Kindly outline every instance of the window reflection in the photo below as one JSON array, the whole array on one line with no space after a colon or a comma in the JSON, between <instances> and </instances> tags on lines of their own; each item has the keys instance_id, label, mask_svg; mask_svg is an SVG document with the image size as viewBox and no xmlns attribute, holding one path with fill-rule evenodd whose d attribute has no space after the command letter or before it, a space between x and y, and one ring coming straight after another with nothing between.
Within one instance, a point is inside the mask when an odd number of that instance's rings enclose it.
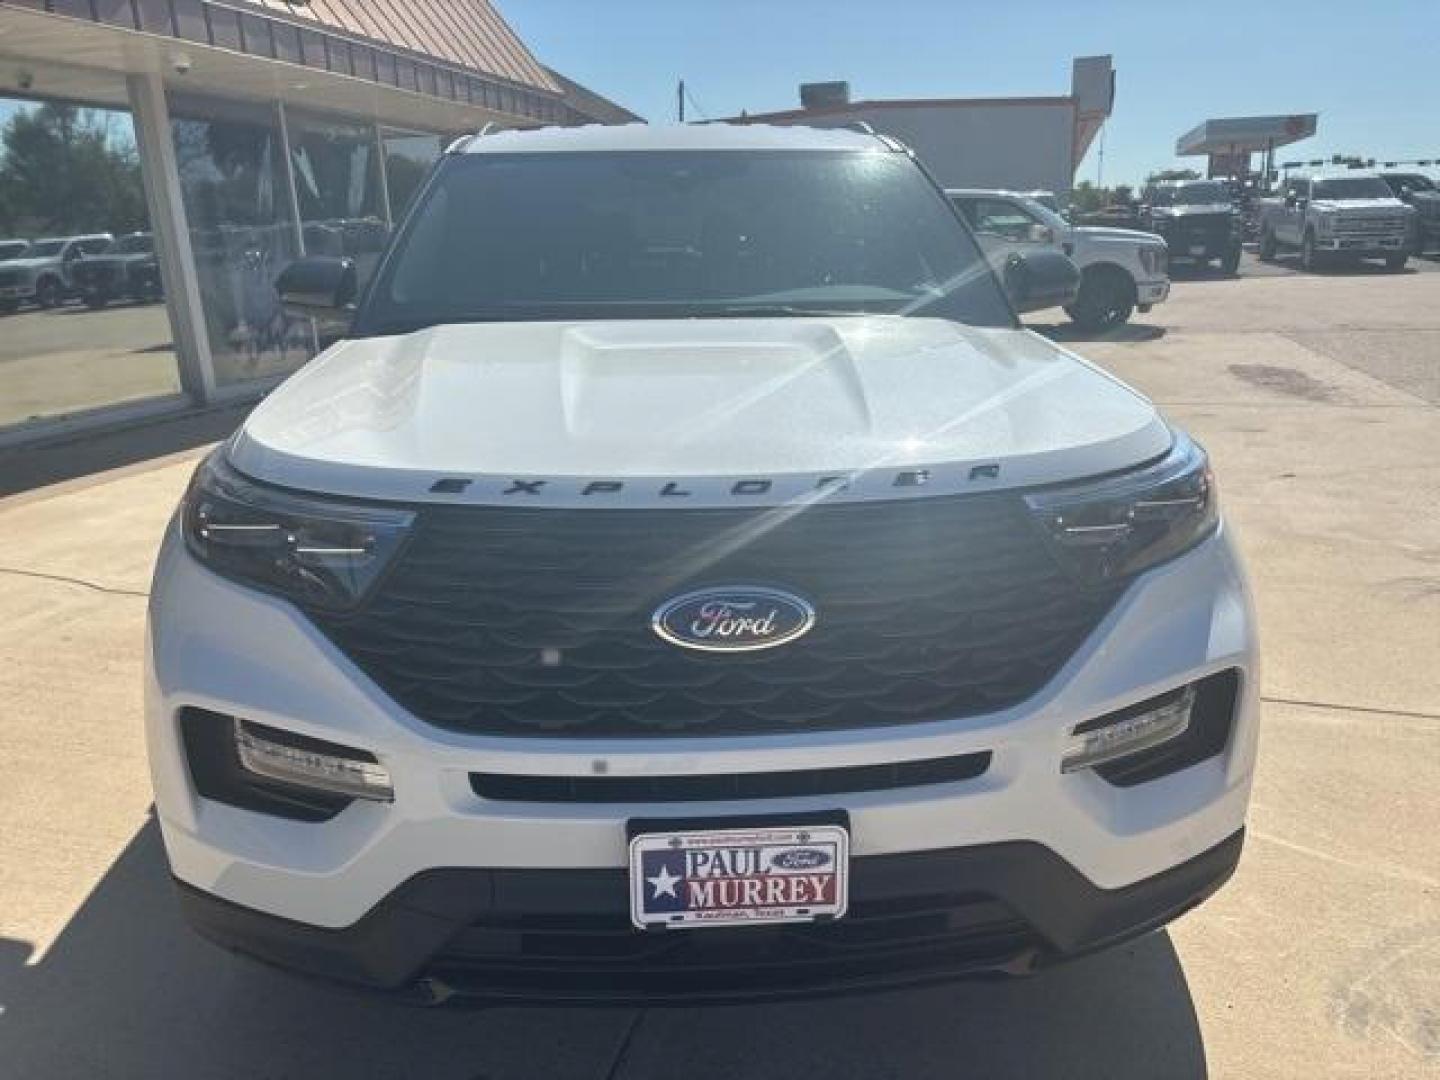
<instances>
[{"instance_id":1,"label":"window reflection","mask_svg":"<svg viewBox=\"0 0 1440 1080\"><path fill-rule=\"evenodd\" d=\"M291 370L308 359L312 338L308 320L289 318L281 307L273 284L277 275L298 253L295 231L288 209L288 195L276 115L272 109L219 101L180 99L171 102L172 124L182 195L189 223L206 329L219 383L240 382Z\"/></svg>"},{"instance_id":2,"label":"window reflection","mask_svg":"<svg viewBox=\"0 0 1440 1080\"><path fill-rule=\"evenodd\" d=\"M441 140L437 135L414 134L388 130L383 132L386 175L392 211L392 218L398 224L402 219L429 170L442 151Z\"/></svg>"},{"instance_id":3,"label":"window reflection","mask_svg":"<svg viewBox=\"0 0 1440 1080\"><path fill-rule=\"evenodd\" d=\"M287 112L291 159L306 254L350 257L355 261L362 289L373 273L389 236L380 183L377 142L370 126L308 116L293 110Z\"/></svg>"},{"instance_id":4,"label":"window reflection","mask_svg":"<svg viewBox=\"0 0 1440 1080\"><path fill-rule=\"evenodd\" d=\"M179 392L180 386L158 264L153 252L139 158L130 113L118 109L85 107L66 102L0 98L0 427Z\"/></svg>"}]
</instances>

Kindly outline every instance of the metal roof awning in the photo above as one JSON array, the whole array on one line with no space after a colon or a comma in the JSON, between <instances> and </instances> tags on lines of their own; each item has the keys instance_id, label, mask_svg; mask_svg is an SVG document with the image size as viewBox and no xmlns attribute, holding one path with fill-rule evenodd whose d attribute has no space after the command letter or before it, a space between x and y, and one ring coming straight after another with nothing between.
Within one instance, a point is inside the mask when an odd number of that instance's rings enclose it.
<instances>
[{"instance_id":1,"label":"metal roof awning","mask_svg":"<svg viewBox=\"0 0 1440 1080\"><path fill-rule=\"evenodd\" d=\"M298 103L455 130L473 129L488 121L524 126L575 122L578 116L566 103L558 85L508 29L485 0L438 2L432 7L414 0L378 0L289 5L247 0L0 0L0 58L50 63L71 70L77 81L84 71L155 72L208 92L298 99ZM176 79L167 58L190 45L197 50L195 75ZM434 25L422 32L421 15ZM77 85L76 98L89 96Z\"/></svg>"},{"instance_id":2,"label":"metal roof awning","mask_svg":"<svg viewBox=\"0 0 1440 1080\"><path fill-rule=\"evenodd\" d=\"M1228 118L1206 120L1176 141L1176 155L1181 156L1258 152L1284 146L1312 136L1316 133L1318 114L1292 114L1287 115Z\"/></svg>"}]
</instances>

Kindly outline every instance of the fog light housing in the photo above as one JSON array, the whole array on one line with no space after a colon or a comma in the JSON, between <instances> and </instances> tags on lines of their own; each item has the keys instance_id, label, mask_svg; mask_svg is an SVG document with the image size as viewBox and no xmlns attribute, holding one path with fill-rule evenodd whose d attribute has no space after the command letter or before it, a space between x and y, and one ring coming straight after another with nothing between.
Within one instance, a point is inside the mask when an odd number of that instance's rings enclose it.
<instances>
[{"instance_id":1,"label":"fog light housing","mask_svg":"<svg viewBox=\"0 0 1440 1080\"><path fill-rule=\"evenodd\" d=\"M370 753L270 728L236 718L234 722L235 748L241 770L269 782L354 798L386 802L394 800L390 774Z\"/></svg>"},{"instance_id":2,"label":"fog light housing","mask_svg":"<svg viewBox=\"0 0 1440 1080\"><path fill-rule=\"evenodd\" d=\"M1067 773L1094 768L1156 747L1182 737L1189 730L1196 695L1193 685L1119 712L1109 714L1077 726L1070 735L1061 763L1061 771Z\"/></svg>"}]
</instances>

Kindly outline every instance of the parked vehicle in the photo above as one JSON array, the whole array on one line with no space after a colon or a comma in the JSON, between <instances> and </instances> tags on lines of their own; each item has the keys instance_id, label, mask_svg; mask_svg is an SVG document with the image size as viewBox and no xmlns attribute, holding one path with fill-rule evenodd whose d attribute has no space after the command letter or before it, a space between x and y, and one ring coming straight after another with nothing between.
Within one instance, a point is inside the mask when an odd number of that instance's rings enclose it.
<instances>
[{"instance_id":1,"label":"parked vehicle","mask_svg":"<svg viewBox=\"0 0 1440 1080\"><path fill-rule=\"evenodd\" d=\"M1242 219L1226 183L1218 180L1182 180L1151 183L1145 188L1139 214L1141 227L1166 239L1171 261L1187 261L1200 266L1216 261L1224 272L1234 274L1238 269L1242 251Z\"/></svg>"},{"instance_id":2,"label":"parked vehicle","mask_svg":"<svg viewBox=\"0 0 1440 1080\"><path fill-rule=\"evenodd\" d=\"M75 265L84 255L97 253L108 248L114 239L110 233L62 238L47 238L34 241L22 257L13 258L0 265L0 311L13 312L25 301L31 301L46 309L55 307L79 293L72 276Z\"/></svg>"},{"instance_id":3,"label":"parked vehicle","mask_svg":"<svg viewBox=\"0 0 1440 1080\"><path fill-rule=\"evenodd\" d=\"M1084 226L1097 226L1151 232L1144 225L1140 217L1138 204L1113 204L1097 210L1081 212L1072 211L1068 216L1072 223Z\"/></svg>"},{"instance_id":4,"label":"parked vehicle","mask_svg":"<svg viewBox=\"0 0 1440 1080\"><path fill-rule=\"evenodd\" d=\"M1203 900L1229 877L1240 854L1258 727L1256 644L1250 599L1203 451L1133 389L1017 323L970 232L903 146L848 129L633 125L508 131L462 141L445 153L355 311L350 335L273 392L198 469L162 545L150 601L145 713L157 817L185 913L210 938L283 966L434 1001L557 998L572 1002L775 996L1031 969L1147 932ZM311 256L280 274L279 295L297 312L347 313L357 294L353 261Z\"/></svg>"},{"instance_id":5,"label":"parked vehicle","mask_svg":"<svg viewBox=\"0 0 1440 1080\"><path fill-rule=\"evenodd\" d=\"M1379 174L1390 188L1394 196L1414 208L1412 250L1417 254L1440 250L1440 187L1429 177L1420 173L1399 173L1388 172Z\"/></svg>"},{"instance_id":6,"label":"parked vehicle","mask_svg":"<svg viewBox=\"0 0 1440 1080\"><path fill-rule=\"evenodd\" d=\"M1170 288L1165 242L1148 233L1112 228L1069 225L1057 214L1017 193L978 189L948 189L946 194L971 226L994 267L1000 268L1008 255L1049 248L1064 252L1080 270L1080 285L1073 300L1063 305L1069 317L1086 330L1103 330L1126 322L1137 307L1144 313L1167 299Z\"/></svg>"},{"instance_id":7,"label":"parked vehicle","mask_svg":"<svg viewBox=\"0 0 1440 1080\"><path fill-rule=\"evenodd\" d=\"M139 301L157 301L162 295L161 277L152 233L137 232L120 237L109 247L96 254L86 255L75 263L71 275L73 285L87 306L99 310L116 299L127 298Z\"/></svg>"},{"instance_id":8,"label":"parked vehicle","mask_svg":"<svg viewBox=\"0 0 1440 1080\"><path fill-rule=\"evenodd\" d=\"M31 247L30 241L22 239L14 239L12 240L0 240L0 262L22 257Z\"/></svg>"},{"instance_id":9,"label":"parked vehicle","mask_svg":"<svg viewBox=\"0 0 1440 1080\"><path fill-rule=\"evenodd\" d=\"M1059 214L1061 207L1055 192L1044 189L1036 189L1017 193L1037 203L1054 213Z\"/></svg>"},{"instance_id":10,"label":"parked vehicle","mask_svg":"<svg viewBox=\"0 0 1440 1080\"><path fill-rule=\"evenodd\" d=\"M1303 268L1311 272L1326 258L1345 259L1382 258L1390 270L1402 270L1409 257L1414 210L1396 197L1387 183L1376 173L1348 170L1339 173L1291 174L1283 183L1281 196L1261 201L1260 259L1271 260L1282 247L1299 248Z\"/></svg>"}]
</instances>

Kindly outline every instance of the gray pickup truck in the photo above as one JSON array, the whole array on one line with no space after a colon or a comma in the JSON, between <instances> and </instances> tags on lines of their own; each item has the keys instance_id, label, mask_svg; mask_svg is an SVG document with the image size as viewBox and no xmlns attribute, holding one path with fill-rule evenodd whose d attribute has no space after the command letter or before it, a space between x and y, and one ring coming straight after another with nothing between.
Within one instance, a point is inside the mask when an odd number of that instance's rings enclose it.
<instances>
[{"instance_id":1,"label":"gray pickup truck","mask_svg":"<svg viewBox=\"0 0 1440 1080\"><path fill-rule=\"evenodd\" d=\"M1282 247L1299 248L1304 269L1311 272L1328 259L1382 258L1391 271L1404 268L1412 247L1413 209L1396 197L1383 178L1373 173L1346 170L1342 172L1288 176L1278 197L1260 200L1259 257L1271 261Z\"/></svg>"}]
</instances>

